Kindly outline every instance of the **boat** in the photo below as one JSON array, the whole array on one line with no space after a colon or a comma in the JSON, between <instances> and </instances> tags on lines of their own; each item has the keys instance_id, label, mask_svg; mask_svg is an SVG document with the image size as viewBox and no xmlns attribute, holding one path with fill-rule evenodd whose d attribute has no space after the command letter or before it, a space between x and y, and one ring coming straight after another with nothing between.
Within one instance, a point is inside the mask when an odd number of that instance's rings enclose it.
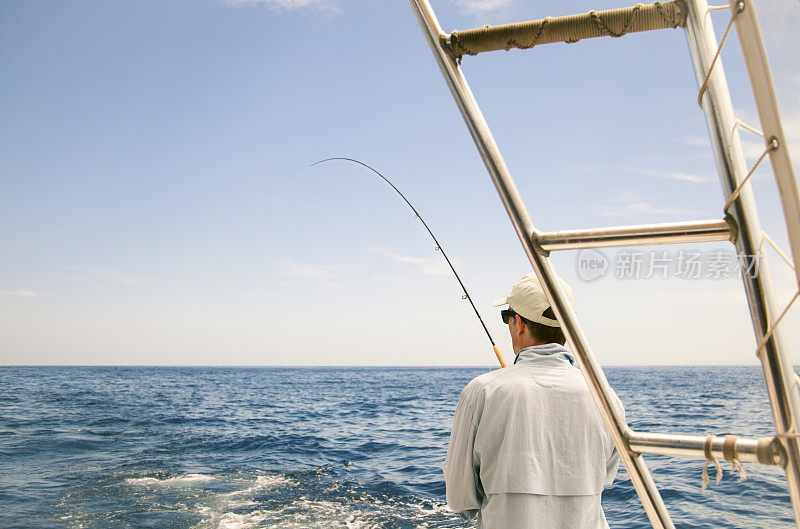
<instances>
[{"instance_id":1,"label":"boat","mask_svg":"<svg viewBox=\"0 0 800 529\"><path fill-rule=\"evenodd\" d=\"M706 460L702 475L707 483L708 466L728 462L744 477L742 462L783 467L796 523L800 526L800 380L793 371L781 322L800 294L800 249L800 197L753 0L730 0L727 5L709 7L706 0L677 0L604 11L450 32L443 31L428 0L408 0L533 268L543 286L617 448L653 529L671 529L675 526L643 457L648 454ZM725 202L719 219L543 232L535 227L462 69L463 58L497 50L532 49L548 43L561 42L573 43L587 38L622 37L630 33L681 27L685 32L698 85L698 103L704 113ZM727 241L735 247L757 344L755 353L761 362L775 426L774 436L758 438L729 435L666 434L634 431L610 402L611 389L561 285L549 257L555 251L646 245ZM761 229L750 179L759 165L768 160L774 174L789 240L790 252L783 253ZM760 126L749 125L735 116L720 54L734 26L759 115ZM796 292L786 306L777 305L764 245L772 245L793 269ZM763 150L754 166L747 165L740 136L742 130L762 136ZM718 41L709 13L727 9L729 18L723 37Z\"/></svg>"}]
</instances>

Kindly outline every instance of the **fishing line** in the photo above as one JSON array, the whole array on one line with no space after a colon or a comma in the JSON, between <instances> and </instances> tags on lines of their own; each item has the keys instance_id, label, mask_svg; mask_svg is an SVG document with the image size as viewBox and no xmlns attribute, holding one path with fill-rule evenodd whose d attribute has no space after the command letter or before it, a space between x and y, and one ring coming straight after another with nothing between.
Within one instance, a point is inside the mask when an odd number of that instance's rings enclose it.
<instances>
[{"instance_id":1,"label":"fishing line","mask_svg":"<svg viewBox=\"0 0 800 529\"><path fill-rule=\"evenodd\" d=\"M278 197L287 191L292 187L311 170L312 166L309 166L308 168L289 182L286 186L277 193L269 201L262 203L264 204L249 217L248 222L251 221L262 212L270 205L277 202Z\"/></svg>"},{"instance_id":2,"label":"fishing line","mask_svg":"<svg viewBox=\"0 0 800 529\"><path fill-rule=\"evenodd\" d=\"M455 268L436 237L420 214L407 198L391 181L378 171L369 165L365 163L355 159L344 157L332 157L312 163L306 171L296 178L285 188L279 194L283 192L290 187L313 167L325 163L333 161L343 161L357 164L369 170L388 184L403 200L413 212L415 216L421 223L435 244L435 250L440 251L460 286L463 292L462 298L469 302L476 316L480 322L493 348L495 354L501 366L506 367L506 362L502 353L492 337L485 323Z\"/></svg>"}]
</instances>

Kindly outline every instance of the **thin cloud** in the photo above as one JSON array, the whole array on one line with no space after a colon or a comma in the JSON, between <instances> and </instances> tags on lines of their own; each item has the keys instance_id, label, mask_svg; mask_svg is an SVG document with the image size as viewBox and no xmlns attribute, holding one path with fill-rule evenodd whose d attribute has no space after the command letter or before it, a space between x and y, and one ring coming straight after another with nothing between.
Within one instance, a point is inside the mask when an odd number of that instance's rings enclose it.
<instances>
[{"instance_id":1,"label":"thin cloud","mask_svg":"<svg viewBox=\"0 0 800 529\"><path fill-rule=\"evenodd\" d=\"M684 215L691 212L682 209L658 207L644 201L640 201L631 203L600 206L595 207L595 214L604 217L630 217L642 215Z\"/></svg>"},{"instance_id":2,"label":"thin cloud","mask_svg":"<svg viewBox=\"0 0 800 529\"><path fill-rule=\"evenodd\" d=\"M761 156L765 149L765 144L763 139L759 138L743 128L739 128L743 155L744 154L748 164L751 165ZM655 171L644 169L637 169L642 173L651 176L670 178L686 181L702 183L706 183L711 181L711 179L681 172ZM708 149L711 154L711 143L707 138L699 137L684 137L680 141L687 145L700 147Z\"/></svg>"},{"instance_id":3,"label":"thin cloud","mask_svg":"<svg viewBox=\"0 0 800 529\"><path fill-rule=\"evenodd\" d=\"M104 283L116 283L131 287L140 285L149 281L148 277L139 273L98 266L73 266L68 268L74 272L79 279Z\"/></svg>"},{"instance_id":4,"label":"thin cloud","mask_svg":"<svg viewBox=\"0 0 800 529\"><path fill-rule=\"evenodd\" d=\"M712 180L703 176L699 176L695 174L676 171L660 171L644 168L635 168L630 171L649 176L696 183L707 183Z\"/></svg>"},{"instance_id":5,"label":"thin cloud","mask_svg":"<svg viewBox=\"0 0 800 529\"><path fill-rule=\"evenodd\" d=\"M449 271L442 259L436 258L425 259L417 257L402 255L382 247L373 247L367 251L386 257L396 262L413 266L422 274L434 276L443 276L448 275Z\"/></svg>"},{"instance_id":6,"label":"thin cloud","mask_svg":"<svg viewBox=\"0 0 800 529\"><path fill-rule=\"evenodd\" d=\"M687 305L707 305L720 306L724 305L733 306L741 306L745 299L744 293L738 291L733 290L729 291L707 292L688 293L684 292L675 293L671 292L660 292L655 294L655 299L667 302L675 302Z\"/></svg>"},{"instance_id":7,"label":"thin cloud","mask_svg":"<svg viewBox=\"0 0 800 529\"><path fill-rule=\"evenodd\" d=\"M642 198L641 194L633 190L624 190L618 195L610 199L607 204L591 206L591 214L595 216L604 217L638 217L644 215L689 215L694 212L685 209L656 206ZM570 209L577 209L586 210L585 206L566 206Z\"/></svg>"},{"instance_id":8,"label":"thin cloud","mask_svg":"<svg viewBox=\"0 0 800 529\"><path fill-rule=\"evenodd\" d=\"M15 291L0 291L0 294L19 297L26 297L24 298L41 296L42 294L34 292L20 288Z\"/></svg>"},{"instance_id":9,"label":"thin cloud","mask_svg":"<svg viewBox=\"0 0 800 529\"><path fill-rule=\"evenodd\" d=\"M741 143L744 154L749 164L754 163L764 152L766 150L766 146L764 140L757 139L757 140L742 138Z\"/></svg>"},{"instance_id":10,"label":"thin cloud","mask_svg":"<svg viewBox=\"0 0 800 529\"><path fill-rule=\"evenodd\" d=\"M286 11L290 11L304 9L313 9L319 11L338 11L338 6L333 2L329 0L223 0L224 3L233 6L256 5L263 5L270 9Z\"/></svg>"},{"instance_id":11,"label":"thin cloud","mask_svg":"<svg viewBox=\"0 0 800 529\"><path fill-rule=\"evenodd\" d=\"M707 136L687 136L680 139L681 142L687 145L708 148L710 149L711 145L710 141Z\"/></svg>"},{"instance_id":12,"label":"thin cloud","mask_svg":"<svg viewBox=\"0 0 800 529\"><path fill-rule=\"evenodd\" d=\"M304 279L321 280L331 278L331 273L327 268L305 264L289 259L285 259L281 272L284 276L297 279Z\"/></svg>"},{"instance_id":13,"label":"thin cloud","mask_svg":"<svg viewBox=\"0 0 800 529\"><path fill-rule=\"evenodd\" d=\"M514 0L455 0L454 3L466 14L474 16L479 16L503 11L508 9L514 2Z\"/></svg>"}]
</instances>

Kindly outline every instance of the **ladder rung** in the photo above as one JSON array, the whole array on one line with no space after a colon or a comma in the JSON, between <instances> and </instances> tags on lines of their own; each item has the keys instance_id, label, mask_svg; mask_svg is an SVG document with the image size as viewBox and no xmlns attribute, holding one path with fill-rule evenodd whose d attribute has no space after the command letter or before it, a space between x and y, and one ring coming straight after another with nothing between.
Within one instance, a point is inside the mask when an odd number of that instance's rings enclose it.
<instances>
[{"instance_id":1,"label":"ladder rung","mask_svg":"<svg viewBox=\"0 0 800 529\"><path fill-rule=\"evenodd\" d=\"M540 44L559 42L573 43L583 39L607 36L619 37L629 33L660 29L675 28L685 25L686 11L681 9L679 2L672 1L645 5L639 4L633 7L559 17L549 17L539 20L453 32L449 35L442 36L443 45L455 59L467 55L476 55L485 51L508 50L513 48L528 49Z\"/></svg>"},{"instance_id":2,"label":"ladder rung","mask_svg":"<svg viewBox=\"0 0 800 529\"><path fill-rule=\"evenodd\" d=\"M736 233L730 218L720 220L709 220L673 223L651 224L550 232L535 235L536 240L541 248L548 251L606 247L665 244L688 242L735 241Z\"/></svg>"},{"instance_id":3,"label":"ladder rung","mask_svg":"<svg viewBox=\"0 0 800 529\"><path fill-rule=\"evenodd\" d=\"M727 436L723 437L713 436L710 439L706 436L653 433L628 432L626 436L630 450L639 454L648 454L706 459L706 443L710 441L710 450L714 458L723 461L731 461L734 457L741 462L749 462L767 465L782 465L785 458L779 441L772 437L756 439L741 438L736 436Z\"/></svg>"}]
</instances>

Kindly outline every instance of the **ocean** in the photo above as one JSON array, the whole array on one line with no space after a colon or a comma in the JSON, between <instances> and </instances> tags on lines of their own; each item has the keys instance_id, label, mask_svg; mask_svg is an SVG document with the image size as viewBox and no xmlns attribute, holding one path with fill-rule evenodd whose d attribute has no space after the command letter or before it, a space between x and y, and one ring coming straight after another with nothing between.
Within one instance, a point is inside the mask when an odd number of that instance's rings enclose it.
<instances>
[{"instance_id":1,"label":"ocean","mask_svg":"<svg viewBox=\"0 0 800 529\"><path fill-rule=\"evenodd\" d=\"M488 368L350 368L0 367L0 528L22 528L451 528L467 526L446 508L441 470L457 398L465 383ZM759 367L609 367L605 372L624 404L633 429L671 433L761 436L772 435L771 416ZM749 479L739 482L726 463L724 479L701 491L702 461L651 456L646 458L677 527L708 528L795 528L783 472L778 468L744 464ZM603 507L612 529L650 528L627 474L622 467L614 484L603 496Z\"/></svg>"}]
</instances>

